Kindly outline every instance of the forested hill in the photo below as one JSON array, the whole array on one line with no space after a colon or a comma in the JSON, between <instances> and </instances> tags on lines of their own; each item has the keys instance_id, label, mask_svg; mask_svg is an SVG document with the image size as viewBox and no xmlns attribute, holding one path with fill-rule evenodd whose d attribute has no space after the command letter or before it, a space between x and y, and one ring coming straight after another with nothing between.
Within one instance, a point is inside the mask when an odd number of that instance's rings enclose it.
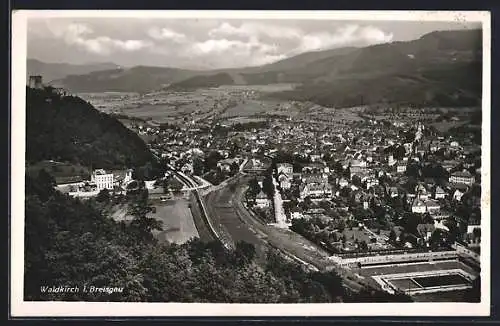
<instances>
[{"instance_id":1,"label":"forested hill","mask_svg":"<svg viewBox=\"0 0 500 326\"><path fill-rule=\"evenodd\" d=\"M75 91L88 91L92 89L98 91L149 91L164 88L167 84L172 89L191 89L201 87L215 87L221 85L247 85L285 83L291 83L300 85L295 89L270 95L287 100L309 101L326 106L347 107L362 105L385 105L389 104L440 107L478 106L481 102L482 82L482 30L455 30L431 32L415 40L380 44L357 48L345 48L305 53L263 66L246 68L220 69L216 71L191 71L180 69L156 67L136 67L128 69L97 72L89 74L64 78L61 82L66 88Z\"/></svg>"},{"instance_id":2,"label":"forested hill","mask_svg":"<svg viewBox=\"0 0 500 326\"><path fill-rule=\"evenodd\" d=\"M78 97L70 96L61 97L49 88L42 90L27 88L26 105L26 161L31 163L43 160L53 160L77 163L82 165L108 169L115 168L137 167L154 162L153 156L142 139L132 131L128 129L116 119L95 109L92 105Z\"/></svg>"},{"instance_id":3,"label":"forested hill","mask_svg":"<svg viewBox=\"0 0 500 326\"><path fill-rule=\"evenodd\" d=\"M176 83L174 83L167 87L167 89L172 90L191 90L201 88L217 87L221 85L233 85L234 81L232 77L227 73L219 73L214 75L204 76L195 76Z\"/></svg>"}]
</instances>

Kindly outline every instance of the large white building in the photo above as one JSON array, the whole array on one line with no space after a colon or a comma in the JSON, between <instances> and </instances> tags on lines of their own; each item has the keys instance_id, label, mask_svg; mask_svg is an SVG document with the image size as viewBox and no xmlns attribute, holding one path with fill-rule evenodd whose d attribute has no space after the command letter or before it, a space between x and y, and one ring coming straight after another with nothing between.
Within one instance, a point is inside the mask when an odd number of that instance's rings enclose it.
<instances>
[{"instance_id":1,"label":"large white building","mask_svg":"<svg viewBox=\"0 0 500 326\"><path fill-rule=\"evenodd\" d=\"M97 190L100 191L104 189L107 189L112 190L114 187L114 176L112 173L108 173L104 170L103 169L94 170L91 176L91 181L95 183L97 186Z\"/></svg>"}]
</instances>

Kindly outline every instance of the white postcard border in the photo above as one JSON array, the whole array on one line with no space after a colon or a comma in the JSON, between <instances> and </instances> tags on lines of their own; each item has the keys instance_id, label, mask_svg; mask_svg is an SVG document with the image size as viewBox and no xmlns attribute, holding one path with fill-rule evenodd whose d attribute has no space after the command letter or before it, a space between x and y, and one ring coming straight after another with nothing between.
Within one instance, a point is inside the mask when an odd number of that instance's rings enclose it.
<instances>
[{"instance_id":1,"label":"white postcard border","mask_svg":"<svg viewBox=\"0 0 500 326\"><path fill-rule=\"evenodd\" d=\"M490 312L490 259L491 255L490 204L490 150L491 36L490 13L486 11L455 11L441 12L419 11L236 11L93 11L86 10L79 11L22 10L13 12L12 19L11 81L11 198L10 233L11 237L10 250L10 296L11 316L16 317L50 317L119 316L123 317L144 316L158 317L163 316L488 316ZM140 19L162 18L181 19L191 18L200 19L319 19L352 20L433 21L482 22L483 35L483 80L482 173L481 224L482 228L481 275L481 303L357 303L323 304L225 304L179 303L106 303L84 302L23 302L24 268L24 198L25 176L25 118L27 31L27 19L36 17L136 17Z\"/></svg>"}]
</instances>

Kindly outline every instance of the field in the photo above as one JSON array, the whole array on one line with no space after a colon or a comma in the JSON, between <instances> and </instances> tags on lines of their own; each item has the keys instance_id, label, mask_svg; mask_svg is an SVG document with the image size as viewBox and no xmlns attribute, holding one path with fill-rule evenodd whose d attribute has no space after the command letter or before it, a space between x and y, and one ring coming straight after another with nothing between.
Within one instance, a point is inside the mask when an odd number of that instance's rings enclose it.
<instances>
[{"instance_id":1,"label":"field","mask_svg":"<svg viewBox=\"0 0 500 326\"><path fill-rule=\"evenodd\" d=\"M224 121L224 124L229 125L238 124L238 123L242 124L252 122L263 122L267 120L263 118L258 118L240 117L234 117L236 118L231 118Z\"/></svg>"},{"instance_id":2,"label":"field","mask_svg":"<svg viewBox=\"0 0 500 326\"><path fill-rule=\"evenodd\" d=\"M199 89L187 92L159 92L142 95L131 93L89 93L79 94L98 109L107 113L115 113L160 123L174 123L185 120L201 120L221 114L217 118L228 119L239 117L261 118L267 115L279 115L287 117L311 118L321 120L353 121L362 120L358 115L355 108L338 110L310 103L304 103L264 98L260 96L269 93L293 89L294 85L290 84L273 84L269 85L244 85L223 86L216 88Z\"/></svg>"},{"instance_id":3,"label":"field","mask_svg":"<svg viewBox=\"0 0 500 326\"><path fill-rule=\"evenodd\" d=\"M137 107L124 109L123 108L122 112L127 115L144 119L150 118L156 121L161 122L169 119L169 118L177 116L179 112L176 107L169 105L162 104L156 105L146 104Z\"/></svg>"},{"instance_id":4,"label":"field","mask_svg":"<svg viewBox=\"0 0 500 326\"><path fill-rule=\"evenodd\" d=\"M218 87L217 90L228 91L252 91L264 93L271 92L278 92L282 91L293 90L296 85L294 84L288 84L282 83L284 84L279 84L257 85L227 85Z\"/></svg>"},{"instance_id":5,"label":"field","mask_svg":"<svg viewBox=\"0 0 500 326\"><path fill-rule=\"evenodd\" d=\"M216 107L220 109L230 97L222 91L218 90L206 89L208 90L199 90L192 92L160 92L143 95L124 93L117 94L103 93L79 94L93 105L99 110L108 113L117 113L142 119L152 119L158 123L171 122L188 117L192 114L192 118L199 118L204 116L210 112Z\"/></svg>"}]
</instances>

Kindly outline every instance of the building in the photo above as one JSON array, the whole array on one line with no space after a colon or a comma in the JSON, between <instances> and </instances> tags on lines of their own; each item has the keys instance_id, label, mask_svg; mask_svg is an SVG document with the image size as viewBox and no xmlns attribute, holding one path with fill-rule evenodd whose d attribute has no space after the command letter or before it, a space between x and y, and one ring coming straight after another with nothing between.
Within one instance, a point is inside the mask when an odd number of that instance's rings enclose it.
<instances>
[{"instance_id":1,"label":"building","mask_svg":"<svg viewBox=\"0 0 500 326\"><path fill-rule=\"evenodd\" d=\"M397 160L395 160L393 155L389 155L388 160L388 165L391 166L395 165L397 162Z\"/></svg>"},{"instance_id":2,"label":"building","mask_svg":"<svg viewBox=\"0 0 500 326\"><path fill-rule=\"evenodd\" d=\"M465 170L461 172L460 171L452 173L449 179L449 182L452 183L471 185L475 182L475 178L474 177L469 171Z\"/></svg>"},{"instance_id":3,"label":"building","mask_svg":"<svg viewBox=\"0 0 500 326\"><path fill-rule=\"evenodd\" d=\"M362 175L366 174L367 170L367 162L356 160L352 160L349 168L351 180L354 175Z\"/></svg>"},{"instance_id":4,"label":"building","mask_svg":"<svg viewBox=\"0 0 500 326\"><path fill-rule=\"evenodd\" d=\"M38 75L33 75L29 76L29 84L28 84L30 88L41 89L43 88L42 80L42 76Z\"/></svg>"},{"instance_id":5,"label":"building","mask_svg":"<svg viewBox=\"0 0 500 326\"><path fill-rule=\"evenodd\" d=\"M320 163L311 163L306 165L302 168L302 172L305 173L329 173L330 171L328 167L328 166L325 165Z\"/></svg>"},{"instance_id":6,"label":"building","mask_svg":"<svg viewBox=\"0 0 500 326\"><path fill-rule=\"evenodd\" d=\"M257 195L256 198L255 203L256 201L256 206L260 208L266 208L270 206L270 200L268 199L266 194L261 190Z\"/></svg>"},{"instance_id":7,"label":"building","mask_svg":"<svg viewBox=\"0 0 500 326\"><path fill-rule=\"evenodd\" d=\"M424 214L426 211L426 206L424 201L418 198L415 198L412 204L411 211L412 209L412 213Z\"/></svg>"},{"instance_id":8,"label":"building","mask_svg":"<svg viewBox=\"0 0 500 326\"><path fill-rule=\"evenodd\" d=\"M292 178L288 175L283 173L278 176L278 178L279 184L281 189L290 189L291 187L291 182Z\"/></svg>"},{"instance_id":9,"label":"building","mask_svg":"<svg viewBox=\"0 0 500 326\"><path fill-rule=\"evenodd\" d=\"M407 167L407 165L402 163L401 163L399 164L398 164L396 169L397 173L404 173L406 171Z\"/></svg>"},{"instance_id":10,"label":"building","mask_svg":"<svg viewBox=\"0 0 500 326\"><path fill-rule=\"evenodd\" d=\"M220 160L217 164L217 167L222 171L226 172L230 172L234 163L236 162L236 159L222 159L224 160Z\"/></svg>"},{"instance_id":11,"label":"building","mask_svg":"<svg viewBox=\"0 0 500 326\"><path fill-rule=\"evenodd\" d=\"M462 198L465 193L465 191L461 191L460 189L456 189L454 193L453 194L453 199L457 201L461 201Z\"/></svg>"},{"instance_id":12,"label":"building","mask_svg":"<svg viewBox=\"0 0 500 326\"><path fill-rule=\"evenodd\" d=\"M424 184L420 183L415 187L415 193L417 196L417 198L425 200L429 198L429 194Z\"/></svg>"},{"instance_id":13,"label":"building","mask_svg":"<svg viewBox=\"0 0 500 326\"><path fill-rule=\"evenodd\" d=\"M332 197L333 193L332 186L327 183L311 183L307 184L302 184L299 189L300 193L300 197L302 200L309 196L312 199L324 199Z\"/></svg>"},{"instance_id":14,"label":"building","mask_svg":"<svg viewBox=\"0 0 500 326\"><path fill-rule=\"evenodd\" d=\"M55 93L61 96L67 96L69 95L69 91L61 87L56 87L54 90Z\"/></svg>"},{"instance_id":15,"label":"building","mask_svg":"<svg viewBox=\"0 0 500 326\"><path fill-rule=\"evenodd\" d=\"M341 188L347 187L349 184L349 183L346 179L342 177L342 178L339 179L338 184Z\"/></svg>"},{"instance_id":16,"label":"building","mask_svg":"<svg viewBox=\"0 0 500 326\"><path fill-rule=\"evenodd\" d=\"M114 176L112 173L108 173L104 170L103 169L99 169L92 172L91 177L91 182L95 183L97 187L97 191L100 191L104 189L112 190L114 187Z\"/></svg>"},{"instance_id":17,"label":"building","mask_svg":"<svg viewBox=\"0 0 500 326\"><path fill-rule=\"evenodd\" d=\"M366 180L366 189L370 189L370 188L379 184L379 183L378 179L371 177Z\"/></svg>"},{"instance_id":18,"label":"building","mask_svg":"<svg viewBox=\"0 0 500 326\"><path fill-rule=\"evenodd\" d=\"M387 193L388 191L389 196L392 198L398 197L399 196L399 192L397 187L389 187Z\"/></svg>"},{"instance_id":19,"label":"building","mask_svg":"<svg viewBox=\"0 0 500 326\"><path fill-rule=\"evenodd\" d=\"M278 175L282 173L287 175L290 176L293 174L293 165L289 163L278 163L277 166L277 173Z\"/></svg>"},{"instance_id":20,"label":"building","mask_svg":"<svg viewBox=\"0 0 500 326\"><path fill-rule=\"evenodd\" d=\"M193 174L194 172L194 168L192 163L186 162L181 168L181 172L182 172L186 174Z\"/></svg>"},{"instance_id":21,"label":"building","mask_svg":"<svg viewBox=\"0 0 500 326\"><path fill-rule=\"evenodd\" d=\"M437 186L435 190L434 197L434 199L444 199L446 196L446 192L439 186Z\"/></svg>"},{"instance_id":22,"label":"building","mask_svg":"<svg viewBox=\"0 0 500 326\"><path fill-rule=\"evenodd\" d=\"M440 206L438 202L434 200L430 199L425 201L426 211L431 214L432 214L436 213L440 211Z\"/></svg>"}]
</instances>

